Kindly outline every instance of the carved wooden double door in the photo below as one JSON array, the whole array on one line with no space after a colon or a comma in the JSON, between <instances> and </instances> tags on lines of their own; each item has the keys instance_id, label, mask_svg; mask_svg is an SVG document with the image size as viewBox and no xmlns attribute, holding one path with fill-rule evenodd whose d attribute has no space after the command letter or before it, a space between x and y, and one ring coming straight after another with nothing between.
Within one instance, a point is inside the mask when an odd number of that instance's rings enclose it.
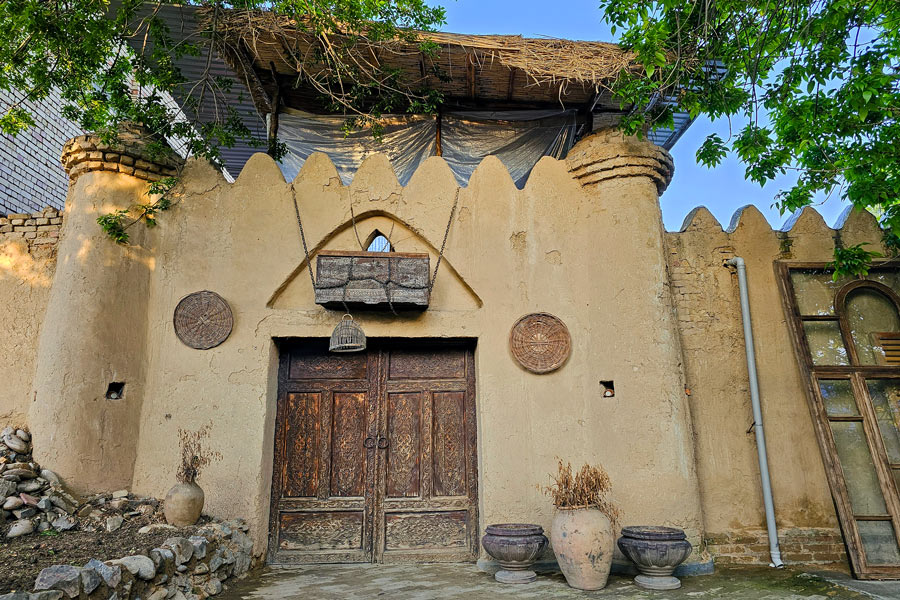
<instances>
[{"instance_id":1,"label":"carved wooden double door","mask_svg":"<svg viewBox=\"0 0 900 600\"><path fill-rule=\"evenodd\" d=\"M328 354L326 341L304 340L281 347L269 551L270 563L331 562L418 562L475 560L477 547L477 474L473 352L469 345L455 343L399 342L370 343L368 352L351 354Z\"/></svg>"}]
</instances>

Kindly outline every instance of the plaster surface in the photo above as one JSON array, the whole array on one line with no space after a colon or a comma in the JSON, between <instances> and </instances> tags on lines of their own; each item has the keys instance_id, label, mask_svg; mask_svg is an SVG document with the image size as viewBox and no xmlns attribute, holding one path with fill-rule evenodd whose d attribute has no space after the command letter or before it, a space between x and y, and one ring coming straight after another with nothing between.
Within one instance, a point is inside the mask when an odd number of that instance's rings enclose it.
<instances>
[{"instance_id":1,"label":"plaster surface","mask_svg":"<svg viewBox=\"0 0 900 600\"><path fill-rule=\"evenodd\" d=\"M147 182L102 165L80 173L71 186L55 275L41 267L46 288L30 282L28 294L46 295L46 315L39 300L29 319L42 324L36 351L22 347L23 365L34 352L34 379L25 370L0 410L27 416L43 461L85 490L132 489L135 493L162 497L173 484L180 459L179 432L210 428L206 449L221 454L199 476L211 515L248 518L258 552L266 550L270 498L279 340L328 337L342 314L316 306L293 207L296 199L313 263L319 250L359 250L376 230L389 236L396 251L428 253L434 268L453 205L457 203L429 309L420 313L355 313L367 336L475 339L480 529L493 522L534 522L549 530L554 510L542 490L559 460L602 465L609 471L624 525L655 524L684 528L696 550L688 562L708 564L707 542L764 534L761 494L752 435L736 278L722 263L737 253L747 262L776 508L785 540L823 536L840 549L840 537L772 270L775 259L829 260L837 234L848 244L881 239L871 215L850 216L835 233L812 210L804 212L787 232L772 232L758 211L747 209L727 232L706 211L697 211L681 233L663 232L658 198L671 176L671 159L661 148L603 131L580 141L565 162L545 157L536 165L524 189L517 189L499 159L486 157L465 187L459 187L443 158L427 159L404 188L383 155L370 156L347 186L325 154L312 155L292 183L285 181L277 165L263 153L253 156L233 185L207 164L189 162L169 209L154 229L133 227L131 246L117 246L96 226L97 215L144 201ZM550 312L565 321L572 335L572 356L559 371L537 376L519 367L508 351L508 330L523 313ZM184 295L207 288L228 300L234 315L234 331L224 344L204 352L186 347L174 335L172 311ZM105 399L107 384L126 381L124 399ZM18 288L0 280L0 297L19 303ZM615 382L615 396L603 397L600 381Z\"/></svg>"}]
</instances>

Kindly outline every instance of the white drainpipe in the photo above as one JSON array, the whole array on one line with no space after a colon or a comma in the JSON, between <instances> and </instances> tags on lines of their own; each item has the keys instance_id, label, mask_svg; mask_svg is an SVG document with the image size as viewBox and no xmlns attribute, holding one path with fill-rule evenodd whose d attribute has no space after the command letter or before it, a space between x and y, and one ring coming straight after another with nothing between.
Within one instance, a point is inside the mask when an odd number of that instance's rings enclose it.
<instances>
[{"instance_id":1,"label":"white drainpipe","mask_svg":"<svg viewBox=\"0 0 900 600\"><path fill-rule=\"evenodd\" d=\"M784 564L781 558L768 463L759 392L749 301L745 261L740 257L736 257L727 261L726 265L735 266L737 270L745 346L755 433L761 479L771 559L770 567L782 568Z\"/></svg>"}]
</instances>

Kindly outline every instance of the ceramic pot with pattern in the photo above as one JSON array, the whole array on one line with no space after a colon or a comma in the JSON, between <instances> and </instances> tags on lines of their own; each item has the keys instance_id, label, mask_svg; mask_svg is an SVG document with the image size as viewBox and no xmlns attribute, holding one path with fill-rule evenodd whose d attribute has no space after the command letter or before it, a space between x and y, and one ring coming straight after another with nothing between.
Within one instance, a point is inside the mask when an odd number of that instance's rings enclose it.
<instances>
[{"instance_id":1,"label":"ceramic pot with pattern","mask_svg":"<svg viewBox=\"0 0 900 600\"><path fill-rule=\"evenodd\" d=\"M539 525L516 523L490 525L486 528L486 534L481 541L486 552L500 564L502 568L494 575L497 581L503 583L530 583L536 579L536 573L531 569L535 562L547 545L548 540L543 534L543 529Z\"/></svg>"}]
</instances>

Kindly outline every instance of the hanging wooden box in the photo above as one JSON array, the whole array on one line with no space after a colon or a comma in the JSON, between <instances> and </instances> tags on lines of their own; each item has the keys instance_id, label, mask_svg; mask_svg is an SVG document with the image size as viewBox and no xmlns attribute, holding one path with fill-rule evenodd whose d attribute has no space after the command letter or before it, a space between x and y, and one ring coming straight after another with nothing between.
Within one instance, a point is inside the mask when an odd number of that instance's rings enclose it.
<instances>
[{"instance_id":1,"label":"hanging wooden box","mask_svg":"<svg viewBox=\"0 0 900 600\"><path fill-rule=\"evenodd\" d=\"M329 309L342 310L346 308L356 309L390 310L390 305L397 309L427 310L430 295L429 286L430 258L428 254L413 253L379 252L323 251L317 255L315 302Z\"/></svg>"}]
</instances>

